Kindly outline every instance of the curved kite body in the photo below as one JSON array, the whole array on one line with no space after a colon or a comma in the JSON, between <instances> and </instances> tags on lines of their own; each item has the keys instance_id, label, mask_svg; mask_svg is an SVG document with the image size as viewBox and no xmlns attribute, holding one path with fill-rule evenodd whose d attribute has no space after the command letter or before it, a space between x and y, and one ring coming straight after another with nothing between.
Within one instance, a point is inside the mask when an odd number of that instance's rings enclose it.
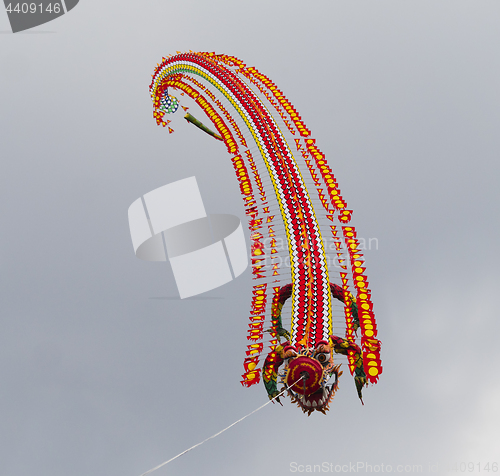
<instances>
[{"instance_id":1,"label":"curved kite body","mask_svg":"<svg viewBox=\"0 0 500 476\"><path fill-rule=\"evenodd\" d=\"M333 352L347 355L349 369L355 377L359 396L366 381L376 383L382 370L379 353L380 348L360 244L354 227L349 224L352 214L342 197L334 176L310 132L292 105L271 80L257 70L230 56L190 52L164 58L155 70L150 87L156 122L167 127L164 116L177 110L179 102L168 90L176 90L192 99L203 111L213 125L215 133L188 113L186 119L214 137L223 140L230 155L244 202L252 243L252 273L256 283L253 287L248 338L251 342L247 347L242 385L249 386L260 381L259 361L264 348L264 336L269 336L269 348L262 377L270 398L276 397L279 367L284 364L281 381L289 387L289 395L306 412L325 411L337 387L337 380L341 373L331 357ZM334 335L332 313L332 296L344 304L345 339ZM281 308L289 297L291 304L290 332L282 326ZM333 250L333 263L327 252L324 235L330 242L329 249ZM361 329L361 348L355 343L357 327ZM269 334L265 333L266 320L270 321ZM328 388L328 381L334 374L335 382ZM338 280L339 284L331 284L331 280ZM280 246L281 239L287 246Z\"/></svg>"}]
</instances>

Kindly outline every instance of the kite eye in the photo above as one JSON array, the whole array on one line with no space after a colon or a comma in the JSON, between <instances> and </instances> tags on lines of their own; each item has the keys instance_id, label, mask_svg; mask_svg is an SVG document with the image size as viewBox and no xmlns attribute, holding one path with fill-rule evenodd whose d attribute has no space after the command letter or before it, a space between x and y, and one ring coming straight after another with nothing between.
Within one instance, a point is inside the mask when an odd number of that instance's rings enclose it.
<instances>
[{"instance_id":1,"label":"kite eye","mask_svg":"<svg viewBox=\"0 0 500 476\"><path fill-rule=\"evenodd\" d=\"M315 357L320 363L324 365L330 362L330 355L326 353L317 353Z\"/></svg>"},{"instance_id":2,"label":"kite eye","mask_svg":"<svg viewBox=\"0 0 500 476\"><path fill-rule=\"evenodd\" d=\"M287 367L293 359L294 360L297 356L296 354L291 352L287 352L285 355L284 360L285 367Z\"/></svg>"}]
</instances>

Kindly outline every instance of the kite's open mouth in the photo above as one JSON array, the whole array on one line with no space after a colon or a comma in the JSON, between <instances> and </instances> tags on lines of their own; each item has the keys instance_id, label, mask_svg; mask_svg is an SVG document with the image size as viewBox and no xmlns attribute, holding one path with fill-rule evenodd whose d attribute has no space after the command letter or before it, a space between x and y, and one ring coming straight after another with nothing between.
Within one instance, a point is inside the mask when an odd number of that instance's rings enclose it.
<instances>
[{"instance_id":1,"label":"kite's open mouth","mask_svg":"<svg viewBox=\"0 0 500 476\"><path fill-rule=\"evenodd\" d=\"M332 361L328 360L325 367L317 360L300 354L299 356L292 358L286 367L282 382L288 386L288 393L293 401L306 413L310 414L315 410L325 413L329 409L329 405L338 387L338 378L342 373L339 369L339 365L335 366ZM335 381L329 386L326 384L332 375L335 375Z\"/></svg>"},{"instance_id":2,"label":"kite's open mouth","mask_svg":"<svg viewBox=\"0 0 500 476\"><path fill-rule=\"evenodd\" d=\"M291 398L292 402L296 403L305 413L309 413L309 415L315 410L325 413L329 409L329 405L338 387L337 379L334 384L320 388L319 390L310 395L302 395L293 391L289 388L288 392Z\"/></svg>"}]
</instances>

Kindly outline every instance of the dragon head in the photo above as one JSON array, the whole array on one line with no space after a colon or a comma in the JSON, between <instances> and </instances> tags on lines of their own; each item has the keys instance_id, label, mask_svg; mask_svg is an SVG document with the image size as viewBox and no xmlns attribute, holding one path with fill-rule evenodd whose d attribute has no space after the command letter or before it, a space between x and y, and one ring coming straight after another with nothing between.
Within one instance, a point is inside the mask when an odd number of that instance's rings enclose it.
<instances>
[{"instance_id":1,"label":"dragon head","mask_svg":"<svg viewBox=\"0 0 500 476\"><path fill-rule=\"evenodd\" d=\"M331 347L327 341L320 341L316 348L298 349L288 344L283 348L284 370L280 375L281 381L288 389L288 393L291 398L308 416L314 411L321 411L324 415L328 408L338 387L338 377L343 374L339 369L341 365L335 365L333 360ZM336 376L334 381L331 385L327 384L332 376Z\"/></svg>"}]
</instances>

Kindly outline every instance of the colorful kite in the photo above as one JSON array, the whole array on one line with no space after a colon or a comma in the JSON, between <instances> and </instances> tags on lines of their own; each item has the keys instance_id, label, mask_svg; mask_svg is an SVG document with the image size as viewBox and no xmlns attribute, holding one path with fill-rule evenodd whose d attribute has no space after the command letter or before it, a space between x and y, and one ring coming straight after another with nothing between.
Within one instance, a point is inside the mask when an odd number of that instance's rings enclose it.
<instances>
[{"instance_id":1,"label":"colorful kite","mask_svg":"<svg viewBox=\"0 0 500 476\"><path fill-rule=\"evenodd\" d=\"M382 370L376 323L364 264L362 241L350 223L352 212L347 207L332 171L303 120L282 92L268 77L234 57L212 53L179 53L165 58L155 69L150 87L155 119L159 125L167 126L163 116L178 109L179 100L168 93L174 89L194 101L212 123L216 133L188 113L187 120L225 144L239 183L252 240L251 252L252 272L255 282L252 293L248 339L242 384L248 387L260 381L261 375L270 399L278 395L278 380L287 387L289 396L308 416L315 410L325 413L337 388L341 372L333 360L333 353L346 356L349 370L354 378L359 398L364 385L377 382ZM289 322L282 318L282 309L288 299L291 306ZM259 364L266 340L269 347L263 368ZM337 325L335 313L342 313L343 324Z\"/></svg>"}]
</instances>

